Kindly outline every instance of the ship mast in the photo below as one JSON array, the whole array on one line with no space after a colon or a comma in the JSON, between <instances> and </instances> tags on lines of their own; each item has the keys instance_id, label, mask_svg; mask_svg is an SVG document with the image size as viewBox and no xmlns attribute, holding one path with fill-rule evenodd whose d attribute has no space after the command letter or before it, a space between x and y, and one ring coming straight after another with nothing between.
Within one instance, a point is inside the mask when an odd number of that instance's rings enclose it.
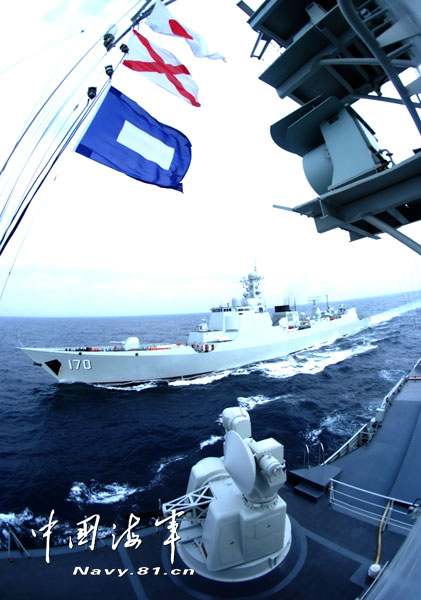
<instances>
[{"instance_id":1,"label":"ship mast","mask_svg":"<svg viewBox=\"0 0 421 600\"><path fill-rule=\"evenodd\" d=\"M243 296L243 304L248 305L253 307L256 311L261 312L265 309L265 305L263 300L262 293L259 288L260 281L263 280L263 277L258 275L256 267L255 265L254 271L249 273L247 277L242 278L240 281L242 284L244 289Z\"/></svg>"},{"instance_id":2,"label":"ship mast","mask_svg":"<svg viewBox=\"0 0 421 600\"><path fill-rule=\"evenodd\" d=\"M305 175L318 196L289 210L313 218L318 232L322 233L338 228L348 231L351 241L363 238L379 239L379 234L385 233L421 255L421 244L399 231L401 227L421 220L421 195L420 186L421 152L419 148L414 150L414 155L398 164L392 160L392 153L380 146L372 129L351 106L359 100L378 101L404 106L420 134L421 122L417 109L421 108L418 94L421 90L421 78L418 66L421 62L421 7L419 3L403 0L375 0L357 3L350 0L339 0L329 3L304 3L302 12L288 11L285 7L274 9L274 3L265 3L254 13L241 1L240 6L249 13L251 27L257 32L259 41L276 43L287 50L260 76L261 80L274 87L281 98L289 97L299 104L299 108L271 126L271 137L278 146L302 157ZM417 78L404 86L399 75L410 68L417 70ZM383 95L381 88L389 80L394 86L398 97L392 98ZM275 208L286 208L277 204Z\"/></svg>"}]
</instances>

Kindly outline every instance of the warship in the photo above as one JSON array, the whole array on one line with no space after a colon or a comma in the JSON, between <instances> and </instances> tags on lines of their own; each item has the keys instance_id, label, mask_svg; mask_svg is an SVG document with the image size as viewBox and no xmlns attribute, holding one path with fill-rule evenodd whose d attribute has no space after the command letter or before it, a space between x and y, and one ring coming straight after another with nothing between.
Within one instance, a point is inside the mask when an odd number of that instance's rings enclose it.
<instances>
[{"instance_id":1,"label":"warship","mask_svg":"<svg viewBox=\"0 0 421 600\"><path fill-rule=\"evenodd\" d=\"M104 347L50 348L20 348L24 353L62 384L78 382L124 386L153 381L164 381L176 379L189 379L211 373L219 372L281 357L305 349L333 341L340 337L356 333L369 325L370 318L359 319L354 308L345 309L342 304L335 310L328 305L322 312L314 299L311 315L300 314L288 305L275 306L272 316L267 309L259 287L262 278L255 270L242 279L244 290L243 297L212 309L209 321L205 319L189 334L187 343L141 344L138 337L129 337L123 341L115 341Z\"/></svg>"},{"instance_id":2,"label":"warship","mask_svg":"<svg viewBox=\"0 0 421 600\"><path fill-rule=\"evenodd\" d=\"M114 549L112 540L102 540L91 554L84 545L50 549L51 562L47 563L45 550L27 550L8 526L9 550L1 554L0 567L4 598L41 597L45 599L74 597L74 590L92 599L131 598L215 599L219 598L363 600L417 599L421 585L421 483L419 457L421 449L421 358L381 401L372 419L326 460L321 452L315 466L306 456L302 468L287 470L282 443L273 438L255 440L248 413L241 407L225 408L221 419L225 430L223 455L203 459L192 467L184 496L164 503L153 525L137 530L142 540L134 538ZM421 152L395 166L380 149L369 127L350 106L361 96L405 106L421 134L421 125L412 96L421 90L421 78L404 87L399 80L401 70L420 64L421 12L419 6L407 1L367 0L266 0L255 12L240 2L258 36L255 48L275 42L284 50L261 78L275 87L281 97L293 97L301 107L271 128L275 143L301 155L318 197L293 209L314 219L320 233L339 227L349 232L352 241L388 233L420 254L420 246L397 229L421 219ZM400 98L383 98L379 90L386 81L393 81ZM339 141L349 139L347 150Z\"/></svg>"}]
</instances>

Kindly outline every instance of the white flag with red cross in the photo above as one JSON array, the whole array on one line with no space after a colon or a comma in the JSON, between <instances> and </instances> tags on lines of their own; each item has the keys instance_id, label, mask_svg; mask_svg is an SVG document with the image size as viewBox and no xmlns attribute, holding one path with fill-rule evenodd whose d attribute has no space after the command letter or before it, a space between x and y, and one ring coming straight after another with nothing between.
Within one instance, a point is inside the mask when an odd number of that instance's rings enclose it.
<instances>
[{"instance_id":1,"label":"white flag with red cross","mask_svg":"<svg viewBox=\"0 0 421 600\"><path fill-rule=\"evenodd\" d=\"M187 68L170 52L150 42L138 32L133 30L133 34L128 43L129 50L123 63L127 67L142 74L155 83L172 93L180 97L195 106L199 107L198 96L198 88L191 76Z\"/></svg>"},{"instance_id":2,"label":"white flag with red cross","mask_svg":"<svg viewBox=\"0 0 421 600\"><path fill-rule=\"evenodd\" d=\"M210 54L206 42L201 35L189 28L181 24L172 14L161 0L156 0L153 10L150 16L146 19L145 23L155 32L178 37L184 38L189 45L194 55L200 58L204 57L211 59L221 59L225 61L225 59L220 53L214 53Z\"/></svg>"}]
</instances>

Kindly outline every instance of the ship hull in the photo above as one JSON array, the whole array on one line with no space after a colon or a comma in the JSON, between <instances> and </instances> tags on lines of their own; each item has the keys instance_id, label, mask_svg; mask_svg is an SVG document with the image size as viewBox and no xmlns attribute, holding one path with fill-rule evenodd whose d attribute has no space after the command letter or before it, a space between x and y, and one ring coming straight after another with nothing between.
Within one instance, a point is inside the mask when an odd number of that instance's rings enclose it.
<instances>
[{"instance_id":1,"label":"ship hull","mask_svg":"<svg viewBox=\"0 0 421 600\"><path fill-rule=\"evenodd\" d=\"M208 345L208 351L199 351L190 346L174 344L130 351L107 349L82 349L72 350L48 348L20 348L24 353L60 383L84 382L89 384L128 385L154 381L162 381L197 377L204 374L223 371L277 358L325 343L344 336L354 334L369 325L369 319L352 319L343 318L330 321L322 321L307 329L287 331L279 327L272 327L256 339L256 336L240 335L235 339Z\"/></svg>"}]
</instances>

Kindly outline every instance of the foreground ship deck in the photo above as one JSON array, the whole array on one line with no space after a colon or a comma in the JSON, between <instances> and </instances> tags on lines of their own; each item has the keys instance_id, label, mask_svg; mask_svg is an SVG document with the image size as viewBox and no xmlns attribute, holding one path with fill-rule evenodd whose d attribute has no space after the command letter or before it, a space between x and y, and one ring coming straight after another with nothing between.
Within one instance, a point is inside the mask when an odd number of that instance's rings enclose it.
<instances>
[{"instance_id":1,"label":"foreground ship deck","mask_svg":"<svg viewBox=\"0 0 421 600\"><path fill-rule=\"evenodd\" d=\"M421 360L411 373L400 381L386 397L370 422L362 428L334 455L321 465L299 469L289 473L287 483L280 493L286 504L292 527L292 543L285 560L269 574L246 583L223 583L211 581L191 572L176 554L175 562L170 564L170 548L163 543L168 539L168 530L147 527L138 531L143 542L138 549L120 547L112 551L109 540L98 541L94 550L52 548L50 565L45 563L45 550L30 551L30 558L15 550L1 553L0 574L5 600L14 600L31 597L33 590L43 599L72 598L75 591L90 599L110 600L120 598L153 599L167 597L181 600L188 598L214 599L226 597L310 600L318 598L352 600L363 597L364 590L372 586L365 598L371 600L383 598L415 598L421 584L421 521L411 519L419 513L418 503L421 496L421 478L418 458L421 450ZM378 555L380 565L386 567L374 583L366 574ZM406 556L404 562L392 560L400 553ZM407 578L409 560L413 577ZM384 530L379 544L379 528Z\"/></svg>"}]
</instances>

